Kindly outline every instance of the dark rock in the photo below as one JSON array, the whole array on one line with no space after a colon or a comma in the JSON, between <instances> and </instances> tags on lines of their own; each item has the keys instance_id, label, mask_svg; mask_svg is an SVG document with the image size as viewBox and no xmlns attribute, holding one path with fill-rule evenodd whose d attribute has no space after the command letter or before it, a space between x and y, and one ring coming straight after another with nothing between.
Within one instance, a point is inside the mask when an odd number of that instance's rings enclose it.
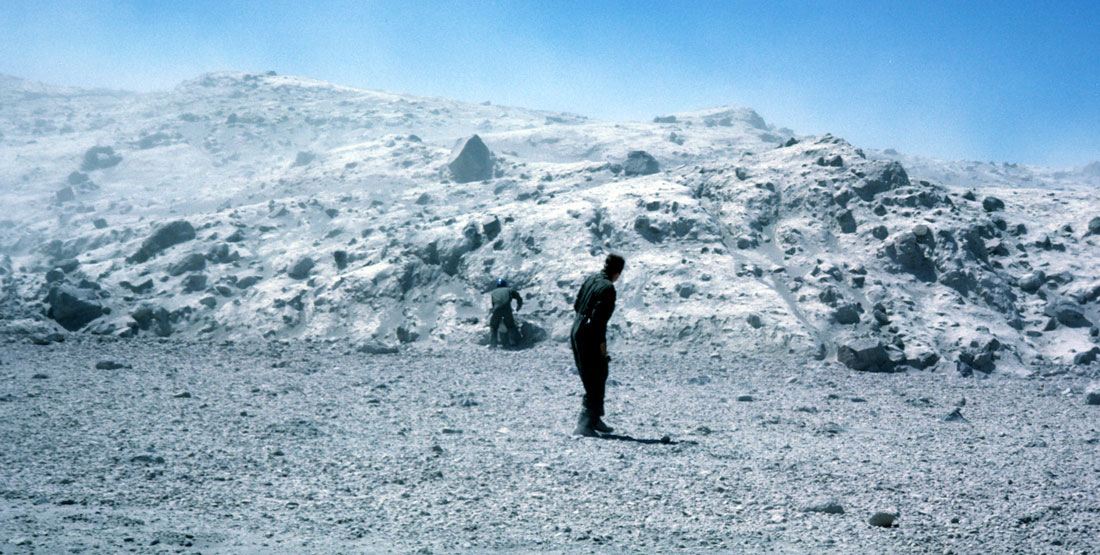
<instances>
[{"instance_id":1,"label":"dark rock","mask_svg":"<svg viewBox=\"0 0 1100 555\"><path fill-rule=\"evenodd\" d=\"M287 275L293 279L301 280L307 278L315 264L315 262L310 256L302 256L293 263L287 270Z\"/></svg>"},{"instance_id":2,"label":"dark rock","mask_svg":"<svg viewBox=\"0 0 1100 555\"><path fill-rule=\"evenodd\" d=\"M838 342L837 361L854 370L874 372L888 372L893 370L892 364L884 346L877 339L862 337L844 339Z\"/></svg>"},{"instance_id":3,"label":"dark rock","mask_svg":"<svg viewBox=\"0 0 1100 555\"><path fill-rule=\"evenodd\" d=\"M104 361L99 361L95 364L95 368L101 370L112 370L125 368L129 368L131 366L110 360L102 360Z\"/></svg>"},{"instance_id":4,"label":"dark rock","mask_svg":"<svg viewBox=\"0 0 1100 555\"><path fill-rule=\"evenodd\" d=\"M988 212L992 212L1004 209L1004 202L998 198L992 196L988 196L983 199L983 209Z\"/></svg>"},{"instance_id":5,"label":"dark rock","mask_svg":"<svg viewBox=\"0 0 1100 555\"><path fill-rule=\"evenodd\" d=\"M756 329L762 328L764 324L762 318L759 314L754 313L747 316L746 322L753 328Z\"/></svg>"},{"instance_id":6,"label":"dark rock","mask_svg":"<svg viewBox=\"0 0 1100 555\"><path fill-rule=\"evenodd\" d=\"M55 285L49 289L46 301L49 306L47 316L69 331L76 331L92 321L106 313L104 307L100 305L98 301L82 290L63 285Z\"/></svg>"},{"instance_id":7,"label":"dark rock","mask_svg":"<svg viewBox=\"0 0 1100 555\"><path fill-rule=\"evenodd\" d=\"M677 118L673 114L668 116L658 116L654 117L653 122L654 123L666 124L677 123Z\"/></svg>"},{"instance_id":8,"label":"dark rock","mask_svg":"<svg viewBox=\"0 0 1100 555\"><path fill-rule=\"evenodd\" d=\"M396 334L400 343L408 343L415 342L419 337L419 333L404 326L398 326L396 329Z\"/></svg>"},{"instance_id":9,"label":"dark rock","mask_svg":"<svg viewBox=\"0 0 1100 555\"><path fill-rule=\"evenodd\" d=\"M879 240L883 240L887 238L889 233L887 227L883 225L877 225L872 230L872 236Z\"/></svg>"},{"instance_id":10,"label":"dark rock","mask_svg":"<svg viewBox=\"0 0 1100 555\"><path fill-rule=\"evenodd\" d=\"M501 220L495 217L492 219L482 224L482 233L484 234L488 241L494 240L499 234L502 228Z\"/></svg>"},{"instance_id":11,"label":"dark rock","mask_svg":"<svg viewBox=\"0 0 1100 555\"><path fill-rule=\"evenodd\" d=\"M240 259L240 254L236 251L230 251L228 243L219 243L218 244L212 245L205 255L205 259L213 263L230 263Z\"/></svg>"},{"instance_id":12,"label":"dark rock","mask_svg":"<svg viewBox=\"0 0 1100 555\"><path fill-rule=\"evenodd\" d=\"M172 246L195 238L196 234L194 229L190 223L184 220L178 220L159 227L142 244L141 248L133 255L126 260L132 263L143 263L160 252Z\"/></svg>"},{"instance_id":13,"label":"dark rock","mask_svg":"<svg viewBox=\"0 0 1100 555\"><path fill-rule=\"evenodd\" d=\"M190 392L186 391L182 391L173 395L173 398L181 398L185 399L192 398L192 394Z\"/></svg>"},{"instance_id":14,"label":"dark rock","mask_svg":"<svg viewBox=\"0 0 1100 555\"><path fill-rule=\"evenodd\" d=\"M65 273L59 268L55 268L46 272L45 279L47 283L55 283L60 281L64 279Z\"/></svg>"},{"instance_id":15,"label":"dark rock","mask_svg":"<svg viewBox=\"0 0 1100 555\"><path fill-rule=\"evenodd\" d=\"M107 227L108 223L104 218L95 218L92 223L95 229L103 229Z\"/></svg>"},{"instance_id":16,"label":"dark rock","mask_svg":"<svg viewBox=\"0 0 1100 555\"><path fill-rule=\"evenodd\" d=\"M348 255L346 251L342 250L338 250L333 252L334 262L338 270L342 270L347 267L348 259Z\"/></svg>"},{"instance_id":17,"label":"dark rock","mask_svg":"<svg viewBox=\"0 0 1100 555\"><path fill-rule=\"evenodd\" d=\"M1048 305L1044 312L1049 316L1057 320L1062 325L1073 328L1088 327L1092 325L1079 308L1078 306L1068 301L1057 301Z\"/></svg>"},{"instance_id":18,"label":"dark rock","mask_svg":"<svg viewBox=\"0 0 1100 555\"><path fill-rule=\"evenodd\" d=\"M875 195L897 188L910 186L910 181L903 167L897 161L877 161L872 164L872 168L866 172L862 179L852 187L855 192L861 199L867 201L873 199Z\"/></svg>"},{"instance_id":19,"label":"dark rock","mask_svg":"<svg viewBox=\"0 0 1100 555\"><path fill-rule=\"evenodd\" d=\"M86 151L84 155L81 167L81 171L90 171L109 168L114 166L121 162L121 156L116 155L112 147L102 146L95 146Z\"/></svg>"},{"instance_id":20,"label":"dark rock","mask_svg":"<svg viewBox=\"0 0 1100 555\"><path fill-rule=\"evenodd\" d=\"M31 344L43 346L66 341L63 334L56 332L41 332L37 333L32 333L29 338Z\"/></svg>"},{"instance_id":21,"label":"dark rock","mask_svg":"<svg viewBox=\"0 0 1100 555\"><path fill-rule=\"evenodd\" d=\"M395 354L399 352L398 346L386 345L379 342L368 342L359 345L356 349L359 353L376 354Z\"/></svg>"},{"instance_id":22,"label":"dark rock","mask_svg":"<svg viewBox=\"0 0 1100 555\"><path fill-rule=\"evenodd\" d=\"M171 317L169 313L165 308L147 304L139 307L132 312L130 316L137 324L139 329L144 330L151 330L157 335L161 337L166 337L172 334Z\"/></svg>"},{"instance_id":23,"label":"dark rock","mask_svg":"<svg viewBox=\"0 0 1100 555\"><path fill-rule=\"evenodd\" d=\"M238 279L235 284L237 288L242 289L247 289L262 280L262 277L257 275L251 275Z\"/></svg>"},{"instance_id":24,"label":"dark rock","mask_svg":"<svg viewBox=\"0 0 1100 555\"><path fill-rule=\"evenodd\" d=\"M299 151L293 164L296 167L305 166L309 164L316 158L316 154L311 152L303 151Z\"/></svg>"},{"instance_id":25,"label":"dark rock","mask_svg":"<svg viewBox=\"0 0 1100 555\"><path fill-rule=\"evenodd\" d=\"M847 325L858 324L860 321L859 313L861 312L859 305L850 303L837 307L833 312L832 317L838 324Z\"/></svg>"},{"instance_id":26,"label":"dark rock","mask_svg":"<svg viewBox=\"0 0 1100 555\"><path fill-rule=\"evenodd\" d=\"M197 253L193 253L168 266L168 274L174 277L190 272L203 271L206 265L206 258L202 255Z\"/></svg>"},{"instance_id":27,"label":"dark rock","mask_svg":"<svg viewBox=\"0 0 1100 555\"><path fill-rule=\"evenodd\" d=\"M1029 293L1034 293L1040 289L1047 279L1046 273L1041 270L1025 275L1019 282L1020 289Z\"/></svg>"},{"instance_id":28,"label":"dark rock","mask_svg":"<svg viewBox=\"0 0 1100 555\"><path fill-rule=\"evenodd\" d=\"M930 282L935 281L935 266L930 256L932 248L927 244L918 240L917 236L911 232L904 232L895 237L893 241L889 242L885 247L885 251L888 257L898 264L902 270L909 272L922 281Z\"/></svg>"},{"instance_id":29,"label":"dark rock","mask_svg":"<svg viewBox=\"0 0 1100 555\"><path fill-rule=\"evenodd\" d=\"M493 178L493 159L491 153L479 136L475 134L459 142L453 150L447 165L456 183L464 183L487 180Z\"/></svg>"},{"instance_id":30,"label":"dark rock","mask_svg":"<svg viewBox=\"0 0 1100 555\"><path fill-rule=\"evenodd\" d=\"M58 204L74 201L76 197L72 187L66 186L56 192L55 199Z\"/></svg>"},{"instance_id":31,"label":"dark rock","mask_svg":"<svg viewBox=\"0 0 1100 555\"><path fill-rule=\"evenodd\" d=\"M42 373L36 373L31 376L31 379L42 380L47 379L50 377L46 374Z\"/></svg>"},{"instance_id":32,"label":"dark rock","mask_svg":"<svg viewBox=\"0 0 1100 555\"><path fill-rule=\"evenodd\" d=\"M199 300L199 304L206 307L211 309L217 307L217 299L212 296L206 296Z\"/></svg>"},{"instance_id":33,"label":"dark rock","mask_svg":"<svg viewBox=\"0 0 1100 555\"><path fill-rule=\"evenodd\" d=\"M629 152L626 159L623 164L623 174L627 176L635 176L655 174L660 171L658 161L645 151L638 150Z\"/></svg>"},{"instance_id":34,"label":"dark rock","mask_svg":"<svg viewBox=\"0 0 1100 555\"><path fill-rule=\"evenodd\" d=\"M965 422L968 420L962 415L960 407L957 407L945 416L943 420L947 422Z\"/></svg>"},{"instance_id":35,"label":"dark rock","mask_svg":"<svg viewBox=\"0 0 1100 555\"><path fill-rule=\"evenodd\" d=\"M836 213L836 219L843 233L852 233L856 231L856 222L850 210L842 209Z\"/></svg>"},{"instance_id":36,"label":"dark rock","mask_svg":"<svg viewBox=\"0 0 1100 555\"><path fill-rule=\"evenodd\" d=\"M165 459L160 456L156 456L149 454L143 454L134 456L129 461L133 463L146 464L165 464Z\"/></svg>"},{"instance_id":37,"label":"dark rock","mask_svg":"<svg viewBox=\"0 0 1100 555\"><path fill-rule=\"evenodd\" d=\"M736 401L741 402L751 402L754 400L752 396L747 394L743 394L736 397Z\"/></svg>"},{"instance_id":38,"label":"dark rock","mask_svg":"<svg viewBox=\"0 0 1100 555\"><path fill-rule=\"evenodd\" d=\"M840 502L833 500L818 500L802 506L799 510L802 512L811 512L829 514L844 514L845 512L843 506Z\"/></svg>"},{"instance_id":39,"label":"dark rock","mask_svg":"<svg viewBox=\"0 0 1100 555\"><path fill-rule=\"evenodd\" d=\"M1088 234L1091 235L1100 235L1100 217L1094 217L1088 222L1087 226Z\"/></svg>"},{"instance_id":40,"label":"dark rock","mask_svg":"<svg viewBox=\"0 0 1100 555\"><path fill-rule=\"evenodd\" d=\"M692 283L688 282L684 282L676 285L675 290L680 297L685 299L691 297L696 291L696 286Z\"/></svg>"},{"instance_id":41,"label":"dark rock","mask_svg":"<svg viewBox=\"0 0 1100 555\"><path fill-rule=\"evenodd\" d=\"M1080 366L1085 366L1095 362L1100 354L1100 347L1093 347L1092 349L1082 352L1076 354L1073 359L1074 364Z\"/></svg>"},{"instance_id":42,"label":"dark rock","mask_svg":"<svg viewBox=\"0 0 1100 555\"><path fill-rule=\"evenodd\" d=\"M877 512L872 515L868 521L868 524L879 527L884 527L888 528L894 525L894 523L898 516L896 513L884 512Z\"/></svg>"},{"instance_id":43,"label":"dark rock","mask_svg":"<svg viewBox=\"0 0 1100 555\"><path fill-rule=\"evenodd\" d=\"M67 179L67 183L74 186L83 184L88 182L91 180L87 174L77 171L75 171L70 173Z\"/></svg>"},{"instance_id":44,"label":"dark rock","mask_svg":"<svg viewBox=\"0 0 1100 555\"><path fill-rule=\"evenodd\" d=\"M1100 384L1093 384L1086 388L1085 395L1085 401L1087 405L1100 405Z\"/></svg>"},{"instance_id":45,"label":"dark rock","mask_svg":"<svg viewBox=\"0 0 1100 555\"><path fill-rule=\"evenodd\" d=\"M118 284L136 294L142 294L153 289L154 283L152 279L150 278L139 284L135 285L131 284L129 281L122 281Z\"/></svg>"},{"instance_id":46,"label":"dark rock","mask_svg":"<svg viewBox=\"0 0 1100 555\"><path fill-rule=\"evenodd\" d=\"M242 229L238 228L233 233L226 237L225 241L231 243L241 242L244 238L244 233Z\"/></svg>"},{"instance_id":47,"label":"dark rock","mask_svg":"<svg viewBox=\"0 0 1100 555\"><path fill-rule=\"evenodd\" d=\"M188 293L200 291L206 288L207 282L207 275L200 273L192 273L184 278L181 282L184 293Z\"/></svg>"},{"instance_id":48,"label":"dark rock","mask_svg":"<svg viewBox=\"0 0 1100 555\"><path fill-rule=\"evenodd\" d=\"M431 196L427 193L423 193L416 198L415 204L418 205L423 206L428 204L431 200Z\"/></svg>"}]
</instances>

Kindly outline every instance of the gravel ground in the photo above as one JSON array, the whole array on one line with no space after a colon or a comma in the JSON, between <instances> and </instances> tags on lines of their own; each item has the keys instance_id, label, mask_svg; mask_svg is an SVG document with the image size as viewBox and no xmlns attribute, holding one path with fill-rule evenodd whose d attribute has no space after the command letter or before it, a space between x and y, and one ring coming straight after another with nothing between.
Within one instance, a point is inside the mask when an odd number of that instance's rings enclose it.
<instances>
[{"instance_id":1,"label":"gravel ground","mask_svg":"<svg viewBox=\"0 0 1100 555\"><path fill-rule=\"evenodd\" d=\"M586 440L570 436L582 390L567 349L558 343L516 353L461 346L372 355L351 352L344 343L215 344L141 340L113 341L74 337L47 347L9 340L0 359L0 552L435 552L504 550L573 552L762 551L786 552L1085 553L1100 550L1100 407L1084 405L1082 377L964 379L948 373L860 374L822 363L728 353L721 358L681 352L615 349L606 419L623 436ZM874 527L867 522L878 511L898 514L893 527ZM125 365L120 368L95 368L105 360ZM945 419L958 407L962 420Z\"/></svg>"}]
</instances>

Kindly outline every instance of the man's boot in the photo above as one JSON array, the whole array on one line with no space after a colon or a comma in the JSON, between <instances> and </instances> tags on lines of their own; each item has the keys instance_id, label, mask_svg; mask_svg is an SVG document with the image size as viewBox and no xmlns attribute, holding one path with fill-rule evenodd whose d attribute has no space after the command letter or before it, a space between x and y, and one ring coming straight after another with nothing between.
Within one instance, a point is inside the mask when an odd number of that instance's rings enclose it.
<instances>
[{"instance_id":1,"label":"man's boot","mask_svg":"<svg viewBox=\"0 0 1100 555\"><path fill-rule=\"evenodd\" d=\"M587 409L582 409L579 417L578 418L577 425L572 435L578 435L588 437L597 437L597 434L592 425L592 420L590 417Z\"/></svg>"},{"instance_id":2,"label":"man's boot","mask_svg":"<svg viewBox=\"0 0 1100 555\"><path fill-rule=\"evenodd\" d=\"M591 419L591 426L594 430L604 434L611 434L614 430L613 428L603 423L600 417L596 417Z\"/></svg>"}]
</instances>

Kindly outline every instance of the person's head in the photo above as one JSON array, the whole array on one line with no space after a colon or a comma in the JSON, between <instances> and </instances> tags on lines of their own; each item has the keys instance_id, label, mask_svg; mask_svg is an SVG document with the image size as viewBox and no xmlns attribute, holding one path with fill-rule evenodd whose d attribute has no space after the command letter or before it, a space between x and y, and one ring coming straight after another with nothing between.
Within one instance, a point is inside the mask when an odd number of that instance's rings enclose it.
<instances>
[{"instance_id":1,"label":"person's head","mask_svg":"<svg viewBox=\"0 0 1100 555\"><path fill-rule=\"evenodd\" d=\"M496 286L499 287L507 287L508 284L506 279L502 278L498 278L496 281Z\"/></svg>"},{"instance_id":2,"label":"person's head","mask_svg":"<svg viewBox=\"0 0 1100 555\"><path fill-rule=\"evenodd\" d=\"M623 257L615 254L609 254L605 259L603 271L613 283L617 281L625 265L625 261Z\"/></svg>"}]
</instances>

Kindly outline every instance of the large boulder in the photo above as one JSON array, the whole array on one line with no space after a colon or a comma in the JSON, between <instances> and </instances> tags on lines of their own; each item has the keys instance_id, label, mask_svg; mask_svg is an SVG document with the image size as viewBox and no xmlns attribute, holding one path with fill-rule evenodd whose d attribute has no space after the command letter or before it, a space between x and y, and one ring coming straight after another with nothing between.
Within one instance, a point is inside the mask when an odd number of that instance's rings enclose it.
<instances>
[{"instance_id":1,"label":"large boulder","mask_svg":"<svg viewBox=\"0 0 1100 555\"><path fill-rule=\"evenodd\" d=\"M910 186L910 182L907 174L901 164L895 161L879 161L873 163L870 170L865 172L861 180L853 186L853 189L860 198L866 201L873 199L875 195L897 188Z\"/></svg>"},{"instance_id":2,"label":"large boulder","mask_svg":"<svg viewBox=\"0 0 1100 555\"><path fill-rule=\"evenodd\" d=\"M1020 279L1019 284L1020 289L1029 293L1034 293L1038 291L1046 281L1047 277L1044 271L1038 270L1039 271L1031 272Z\"/></svg>"},{"instance_id":3,"label":"large boulder","mask_svg":"<svg viewBox=\"0 0 1100 555\"><path fill-rule=\"evenodd\" d=\"M196 234L192 225L184 220L178 220L159 227L142 244L141 248L127 259L130 263L143 263L160 252L172 246L195 238Z\"/></svg>"},{"instance_id":4,"label":"large boulder","mask_svg":"<svg viewBox=\"0 0 1100 555\"><path fill-rule=\"evenodd\" d=\"M659 165L656 159L645 151L638 150L629 152L623 166L623 174L627 176L634 176L656 174L659 170Z\"/></svg>"},{"instance_id":5,"label":"large boulder","mask_svg":"<svg viewBox=\"0 0 1100 555\"><path fill-rule=\"evenodd\" d=\"M893 370L893 364L883 344L877 339L866 337L852 337L838 341L837 361L857 371L880 372L888 372Z\"/></svg>"},{"instance_id":6,"label":"large boulder","mask_svg":"<svg viewBox=\"0 0 1100 555\"><path fill-rule=\"evenodd\" d=\"M447 166L456 182L462 183L487 180L493 177L493 160L491 152L478 135L476 134L459 142L453 150Z\"/></svg>"},{"instance_id":7,"label":"large boulder","mask_svg":"<svg viewBox=\"0 0 1100 555\"><path fill-rule=\"evenodd\" d=\"M1071 328L1090 327L1091 323L1085 316L1077 305L1068 301L1061 300L1052 303L1046 307L1045 313L1053 318L1063 325Z\"/></svg>"},{"instance_id":8,"label":"large boulder","mask_svg":"<svg viewBox=\"0 0 1100 555\"><path fill-rule=\"evenodd\" d=\"M1088 234L1093 235L1100 235L1100 217L1094 217L1087 223Z\"/></svg>"},{"instance_id":9,"label":"large boulder","mask_svg":"<svg viewBox=\"0 0 1100 555\"><path fill-rule=\"evenodd\" d=\"M287 275L292 278L299 280L307 278L315 264L315 262L310 256L302 256L295 261L287 270Z\"/></svg>"},{"instance_id":10,"label":"large boulder","mask_svg":"<svg viewBox=\"0 0 1100 555\"><path fill-rule=\"evenodd\" d=\"M931 256L931 244L927 241L922 241L912 232L908 231L899 234L885 246L885 254L903 270L912 274L922 281L931 282L936 280L935 266Z\"/></svg>"},{"instance_id":11,"label":"large boulder","mask_svg":"<svg viewBox=\"0 0 1100 555\"><path fill-rule=\"evenodd\" d=\"M87 150L84 155L81 170L86 171L90 171L112 167L121 162L122 158L114 152L113 148L108 146L94 146Z\"/></svg>"},{"instance_id":12,"label":"large boulder","mask_svg":"<svg viewBox=\"0 0 1100 555\"><path fill-rule=\"evenodd\" d=\"M49 306L47 316L69 331L76 331L106 313L104 309L95 298L91 297L89 291L75 288L65 285L54 285L48 292L46 301Z\"/></svg>"},{"instance_id":13,"label":"large boulder","mask_svg":"<svg viewBox=\"0 0 1100 555\"><path fill-rule=\"evenodd\" d=\"M174 276L178 276L190 272L204 271L206 263L205 258L202 254L191 253L175 263L171 264L168 268L169 275Z\"/></svg>"}]
</instances>

